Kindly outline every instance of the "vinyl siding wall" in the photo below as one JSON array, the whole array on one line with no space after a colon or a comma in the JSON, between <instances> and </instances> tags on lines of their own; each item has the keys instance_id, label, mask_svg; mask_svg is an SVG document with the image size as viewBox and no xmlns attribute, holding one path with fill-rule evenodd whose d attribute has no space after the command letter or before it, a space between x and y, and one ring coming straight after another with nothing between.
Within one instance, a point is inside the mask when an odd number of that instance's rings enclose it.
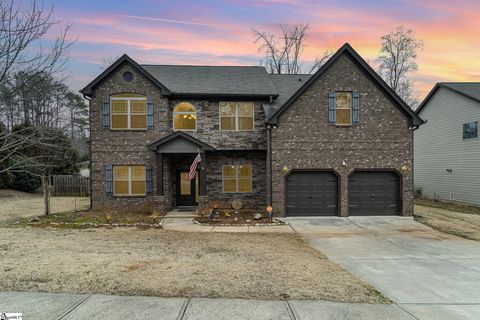
<instances>
[{"instance_id":1,"label":"vinyl siding wall","mask_svg":"<svg viewBox=\"0 0 480 320\"><path fill-rule=\"evenodd\" d=\"M424 108L420 115L427 122L414 132L414 180L415 190L421 187L423 195L429 198L433 198L435 193L443 201L456 201L480 205L480 138L463 139L463 124L472 121L480 121L480 104L470 99L445 88L439 88ZM448 172L446 168L451 168L453 172Z\"/></svg>"}]
</instances>

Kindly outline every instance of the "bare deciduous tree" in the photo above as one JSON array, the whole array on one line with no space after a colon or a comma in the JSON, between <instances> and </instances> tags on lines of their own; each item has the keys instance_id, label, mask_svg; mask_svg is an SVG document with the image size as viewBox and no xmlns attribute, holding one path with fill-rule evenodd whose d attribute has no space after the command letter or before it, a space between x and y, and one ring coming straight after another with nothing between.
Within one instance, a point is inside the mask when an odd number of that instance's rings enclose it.
<instances>
[{"instance_id":1,"label":"bare deciduous tree","mask_svg":"<svg viewBox=\"0 0 480 320\"><path fill-rule=\"evenodd\" d=\"M46 42L46 36L48 32L52 30L54 26L58 25L62 22L55 19L53 12L54 7L46 8L38 4L36 0L32 0L30 6L24 6L25 2L12 0L0 0L0 83L3 83L14 72L24 72L27 74L34 75L38 73L46 73L51 74L60 70L66 60L64 53L74 42L68 39L69 32L72 25L66 25L53 41Z\"/></svg>"},{"instance_id":2,"label":"bare deciduous tree","mask_svg":"<svg viewBox=\"0 0 480 320\"><path fill-rule=\"evenodd\" d=\"M279 24L280 34L278 35L272 33L253 30L254 43L259 44L258 51L264 54L264 58L261 60L261 64L265 66L268 72L272 74L293 74L305 72L312 73L326 61L331 55L331 51L326 51L322 57L317 57L312 65L305 70L301 58L305 44L309 27L309 24L297 24L292 26L285 24Z\"/></svg>"},{"instance_id":3,"label":"bare deciduous tree","mask_svg":"<svg viewBox=\"0 0 480 320\"><path fill-rule=\"evenodd\" d=\"M113 55L115 56L106 57L108 58L103 58L101 61L101 69L104 70L106 69L121 57L121 55Z\"/></svg>"},{"instance_id":4,"label":"bare deciduous tree","mask_svg":"<svg viewBox=\"0 0 480 320\"><path fill-rule=\"evenodd\" d=\"M416 61L417 55L417 51L423 47L423 40L416 40L413 30L400 26L394 31L382 36L380 53L378 58L379 64L379 73L382 77L399 96L408 104L413 108L418 104L418 98L413 89L413 82L407 77L418 69Z\"/></svg>"}]
</instances>

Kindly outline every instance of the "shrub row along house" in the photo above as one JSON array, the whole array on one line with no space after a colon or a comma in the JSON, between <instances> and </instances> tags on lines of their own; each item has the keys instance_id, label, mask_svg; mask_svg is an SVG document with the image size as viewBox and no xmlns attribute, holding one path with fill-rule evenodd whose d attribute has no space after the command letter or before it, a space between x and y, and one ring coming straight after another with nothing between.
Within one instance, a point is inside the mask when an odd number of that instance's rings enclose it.
<instances>
[{"instance_id":1,"label":"shrub row along house","mask_svg":"<svg viewBox=\"0 0 480 320\"><path fill-rule=\"evenodd\" d=\"M424 122L402 101L349 45L345 44L314 75L269 75L263 67L228 66L140 65L126 55L120 58L81 91L90 101L91 116L92 208L122 206L126 204L156 206L161 213L176 207L197 207L201 211L213 207L230 208L233 199L239 199L245 208L264 209L265 205L272 204L275 214L283 216L312 215L340 215L396 214L409 215L413 210L413 181L412 176L413 130ZM189 180L189 168L198 153L201 159L194 179Z\"/></svg>"}]
</instances>

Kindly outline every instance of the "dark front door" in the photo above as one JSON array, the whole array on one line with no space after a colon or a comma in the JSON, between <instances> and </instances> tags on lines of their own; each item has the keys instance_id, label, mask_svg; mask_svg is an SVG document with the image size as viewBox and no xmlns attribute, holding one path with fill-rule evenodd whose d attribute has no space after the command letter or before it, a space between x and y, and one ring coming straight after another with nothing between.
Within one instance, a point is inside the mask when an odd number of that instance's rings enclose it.
<instances>
[{"instance_id":1,"label":"dark front door","mask_svg":"<svg viewBox=\"0 0 480 320\"><path fill-rule=\"evenodd\" d=\"M349 215L393 215L400 214L401 210L400 185L400 178L395 172L389 171L357 171L352 174L349 179Z\"/></svg>"},{"instance_id":2,"label":"dark front door","mask_svg":"<svg viewBox=\"0 0 480 320\"><path fill-rule=\"evenodd\" d=\"M332 216L337 215L338 205L338 181L337 177L333 172L327 171L295 171L290 173L286 180L286 210L288 216Z\"/></svg>"},{"instance_id":3,"label":"dark front door","mask_svg":"<svg viewBox=\"0 0 480 320\"><path fill-rule=\"evenodd\" d=\"M177 170L176 179L177 183L176 184L176 206L197 206L198 188L198 171L194 179L188 180L189 170Z\"/></svg>"}]
</instances>

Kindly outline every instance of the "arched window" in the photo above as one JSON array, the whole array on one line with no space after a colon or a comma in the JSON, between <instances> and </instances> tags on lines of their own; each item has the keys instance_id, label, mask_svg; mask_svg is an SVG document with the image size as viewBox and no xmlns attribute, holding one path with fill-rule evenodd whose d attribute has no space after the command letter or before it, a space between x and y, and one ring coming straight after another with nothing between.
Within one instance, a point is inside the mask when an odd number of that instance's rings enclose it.
<instances>
[{"instance_id":1,"label":"arched window","mask_svg":"<svg viewBox=\"0 0 480 320\"><path fill-rule=\"evenodd\" d=\"M173 124L174 130L196 130L196 111L195 107L191 104L187 102L181 102L175 106L174 111L173 120Z\"/></svg>"}]
</instances>

